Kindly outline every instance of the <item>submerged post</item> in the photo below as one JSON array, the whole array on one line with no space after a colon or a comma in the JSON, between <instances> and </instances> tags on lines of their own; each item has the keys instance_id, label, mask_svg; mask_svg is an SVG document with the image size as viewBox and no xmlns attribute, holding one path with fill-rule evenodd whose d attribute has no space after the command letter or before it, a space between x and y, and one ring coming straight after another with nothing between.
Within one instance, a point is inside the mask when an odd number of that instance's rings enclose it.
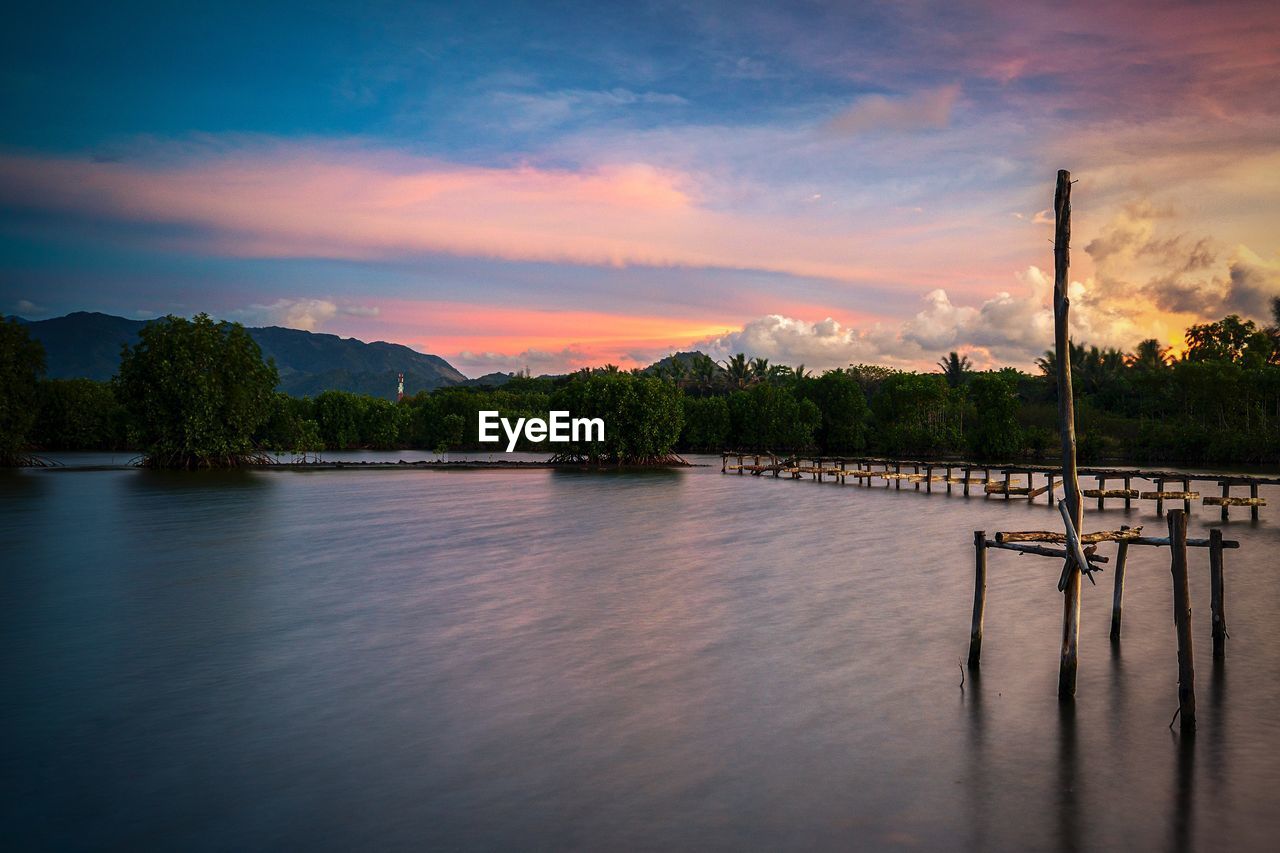
<instances>
[{"instance_id":1,"label":"submerged post","mask_svg":"<svg viewBox=\"0 0 1280 853\"><path fill-rule=\"evenodd\" d=\"M1071 177L1068 170L1059 170L1054 198L1055 224L1054 256L1055 262L1054 300L1056 361L1064 495L1063 499L1076 532L1082 530L1082 505L1077 473L1074 412L1069 340L1069 266ZM1058 587L1064 594L1063 630L1058 691L1060 700L1074 698L1076 685L1082 566L1077 565L1074 559L1067 557Z\"/></svg>"},{"instance_id":2,"label":"submerged post","mask_svg":"<svg viewBox=\"0 0 1280 853\"><path fill-rule=\"evenodd\" d=\"M1110 633L1110 640L1115 643L1120 640L1126 563L1129 544L1126 540L1120 540L1118 544L1114 574L1113 604ZM1129 526L1122 526L1120 530L1128 530Z\"/></svg>"},{"instance_id":3,"label":"submerged post","mask_svg":"<svg viewBox=\"0 0 1280 853\"><path fill-rule=\"evenodd\" d=\"M973 670L978 667L980 662L986 592L986 542L985 531L974 531L975 560L975 583L971 630L971 640L967 666Z\"/></svg>"},{"instance_id":4,"label":"submerged post","mask_svg":"<svg viewBox=\"0 0 1280 853\"><path fill-rule=\"evenodd\" d=\"M1196 712L1194 688L1194 672L1191 613L1187 563L1187 516L1182 510L1170 510L1167 517L1171 555L1171 571L1173 578L1174 614L1178 648L1179 680L1178 689L1180 728L1184 735L1193 734L1196 728Z\"/></svg>"},{"instance_id":5,"label":"submerged post","mask_svg":"<svg viewBox=\"0 0 1280 853\"><path fill-rule=\"evenodd\" d=\"M1225 655L1225 641L1227 634L1225 618L1223 548L1222 531L1218 528L1211 528L1209 539L1211 578L1211 607L1213 654L1215 660L1223 659Z\"/></svg>"}]
</instances>

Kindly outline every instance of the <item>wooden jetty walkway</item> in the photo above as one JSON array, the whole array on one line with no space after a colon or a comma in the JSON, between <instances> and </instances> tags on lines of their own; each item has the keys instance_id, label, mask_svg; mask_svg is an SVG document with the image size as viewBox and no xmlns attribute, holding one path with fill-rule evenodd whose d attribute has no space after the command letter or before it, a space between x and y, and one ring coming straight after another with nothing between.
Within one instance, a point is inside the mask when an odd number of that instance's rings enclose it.
<instances>
[{"instance_id":1,"label":"wooden jetty walkway","mask_svg":"<svg viewBox=\"0 0 1280 853\"><path fill-rule=\"evenodd\" d=\"M883 480L885 488L901 489L904 482L927 493L951 493L957 486L962 496L971 496L971 487L980 487L983 496L1034 501L1043 495L1048 506L1055 504L1055 491L1064 487L1060 467L1025 463L1008 465L981 464L962 461L897 459L866 456L780 456L769 453L734 452L722 452L722 473L785 476L792 479L810 478L845 485L850 479L867 487L874 480ZM1084 498L1095 500L1097 509L1105 509L1108 500L1123 501L1127 510L1137 501L1152 502L1157 515L1163 515L1165 502L1180 503L1189 515L1194 501L1219 508L1222 521L1228 520L1231 507L1247 507L1253 520L1259 519L1259 508L1267 505L1267 499L1258 495L1260 485L1280 485L1280 477L1231 473L1199 473L1171 470L1104 467L1082 467L1077 470L1080 478L1093 478L1098 487L1081 490ZM1219 494L1211 495L1192 488L1197 484L1210 484ZM1133 488L1134 480L1153 483L1153 491ZM1248 490L1248 497L1232 494L1232 489ZM1123 488L1108 488L1108 483L1123 483Z\"/></svg>"}]
</instances>

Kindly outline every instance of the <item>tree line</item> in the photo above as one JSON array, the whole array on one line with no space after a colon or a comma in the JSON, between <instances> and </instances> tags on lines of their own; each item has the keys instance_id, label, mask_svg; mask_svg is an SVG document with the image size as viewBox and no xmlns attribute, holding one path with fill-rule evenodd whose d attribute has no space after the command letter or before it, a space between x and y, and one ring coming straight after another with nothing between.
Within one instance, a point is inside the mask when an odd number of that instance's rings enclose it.
<instances>
[{"instance_id":1,"label":"tree line","mask_svg":"<svg viewBox=\"0 0 1280 853\"><path fill-rule=\"evenodd\" d=\"M416 394L398 402L336 390L298 399L276 391L277 372L240 325L195 318L164 318L147 325L135 346L124 348L118 374L111 382L43 378L43 351L15 321L0 323L0 462L19 465L45 450L138 450L151 465L173 467L219 466L266 460L270 454L308 455L351 448L496 451L477 440L478 411L498 410L504 418L545 417L550 409L605 419L606 440L577 446L521 443L517 448L595 464L668 462L674 452L731 449L901 456L961 456L992 461L1052 456L1056 451L1056 360L1049 351L1038 362L1039 373L973 370L966 356L950 352L932 373L901 371L875 365L853 365L819 374L738 353L721 364L702 354L678 354L646 370L625 371L611 365L558 377L516 377L498 387L453 386ZM1136 462L1216 463L1280 461L1280 306L1277 299L1275 325L1263 327L1233 315L1186 330L1186 351L1176 358L1155 340L1141 341L1131 353L1072 343L1071 359L1080 457L1087 461L1115 458Z\"/></svg>"}]
</instances>

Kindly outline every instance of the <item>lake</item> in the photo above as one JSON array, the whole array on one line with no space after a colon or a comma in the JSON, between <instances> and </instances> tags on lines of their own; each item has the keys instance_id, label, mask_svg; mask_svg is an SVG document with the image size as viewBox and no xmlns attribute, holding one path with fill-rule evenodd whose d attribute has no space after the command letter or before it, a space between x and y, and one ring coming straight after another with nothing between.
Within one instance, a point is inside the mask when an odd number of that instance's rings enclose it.
<instances>
[{"instance_id":1,"label":"lake","mask_svg":"<svg viewBox=\"0 0 1280 853\"><path fill-rule=\"evenodd\" d=\"M991 551L982 675L963 674L972 602L972 531L1059 529L1058 512L1041 503L724 475L715 467L645 472L504 471L159 472L136 470L0 472L0 720L4 735L2 816L6 849L848 849L1269 849L1280 831L1280 488L1263 487L1271 503L1255 524L1238 508L1224 530L1242 549L1226 552L1228 646L1225 666L1211 662L1207 552L1191 550L1199 733L1188 741L1167 728L1178 703L1168 550L1130 549L1123 644L1108 642L1111 574L1084 585L1078 699L1070 706L1055 699L1062 611L1056 560ZM1087 530L1142 523L1152 536L1166 531L1148 503L1086 514ZM1217 509L1193 506L1191 536L1218 522Z\"/></svg>"}]
</instances>

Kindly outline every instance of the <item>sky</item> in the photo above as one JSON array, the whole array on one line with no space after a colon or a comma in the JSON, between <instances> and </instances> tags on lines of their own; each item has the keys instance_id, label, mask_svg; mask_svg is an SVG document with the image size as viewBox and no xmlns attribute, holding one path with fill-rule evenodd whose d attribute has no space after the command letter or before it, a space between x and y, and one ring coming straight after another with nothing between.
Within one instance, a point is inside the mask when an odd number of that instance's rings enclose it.
<instances>
[{"instance_id":1,"label":"sky","mask_svg":"<svg viewBox=\"0 0 1280 853\"><path fill-rule=\"evenodd\" d=\"M953 349L980 366L1029 366L1052 342L1052 193L1058 168L1073 172L1072 322L1075 340L1130 349L1149 336L1176 347L1186 325L1235 313L1265 322L1280 283L1280 5L1270 2L849 2L311 3L44 3L12 11L0 38L0 312L38 319L84 309L140 318L202 312L251 325L273 324L403 344L444 357L468 375L528 368L537 374L603 364L644 365L676 350L700 349L720 359L737 352L817 370L864 362L925 369Z\"/></svg>"}]
</instances>

